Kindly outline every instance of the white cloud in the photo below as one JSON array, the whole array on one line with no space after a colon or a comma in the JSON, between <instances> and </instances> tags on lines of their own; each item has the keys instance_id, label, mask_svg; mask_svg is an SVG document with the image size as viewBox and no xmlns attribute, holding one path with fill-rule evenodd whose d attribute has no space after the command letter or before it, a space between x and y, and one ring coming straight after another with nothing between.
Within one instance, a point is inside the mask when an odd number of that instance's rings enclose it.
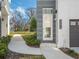
<instances>
[{"instance_id":1,"label":"white cloud","mask_svg":"<svg viewBox=\"0 0 79 59\"><path fill-rule=\"evenodd\" d=\"M12 16L13 18L13 14L15 10L11 8L9 8L9 20Z\"/></svg>"},{"instance_id":2,"label":"white cloud","mask_svg":"<svg viewBox=\"0 0 79 59\"><path fill-rule=\"evenodd\" d=\"M9 9L9 10L11 13L15 11L14 10L10 8Z\"/></svg>"},{"instance_id":3,"label":"white cloud","mask_svg":"<svg viewBox=\"0 0 79 59\"><path fill-rule=\"evenodd\" d=\"M9 3L11 3L11 0L8 0Z\"/></svg>"},{"instance_id":4,"label":"white cloud","mask_svg":"<svg viewBox=\"0 0 79 59\"><path fill-rule=\"evenodd\" d=\"M25 9L21 7L17 7L16 9L12 9L12 8L9 9L10 13L9 15L12 16L12 12L13 13L16 11L20 12L23 17L25 18L26 17L25 10Z\"/></svg>"},{"instance_id":5,"label":"white cloud","mask_svg":"<svg viewBox=\"0 0 79 59\"><path fill-rule=\"evenodd\" d=\"M21 7L19 7L15 10L19 11L22 15L25 15L25 9Z\"/></svg>"}]
</instances>

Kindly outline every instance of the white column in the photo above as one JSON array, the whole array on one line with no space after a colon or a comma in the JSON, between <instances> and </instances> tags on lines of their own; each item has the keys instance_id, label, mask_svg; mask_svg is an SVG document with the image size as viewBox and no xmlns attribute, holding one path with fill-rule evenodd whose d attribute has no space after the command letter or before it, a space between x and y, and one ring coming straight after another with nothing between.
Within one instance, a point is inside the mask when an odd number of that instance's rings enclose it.
<instances>
[{"instance_id":1,"label":"white column","mask_svg":"<svg viewBox=\"0 0 79 59\"><path fill-rule=\"evenodd\" d=\"M8 16L8 36L10 33L10 16Z\"/></svg>"},{"instance_id":2,"label":"white column","mask_svg":"<svg viewBox=\"0 0 79 59\"><path fill-rule=\"evenodd\" d=\"M1 21L1 36L7 36L8 31L8 27L7 29L8 25L7 22L8 24L8 17L6 16L1 17L4 19L2 20Z\"/></svg>"}]
</instances>

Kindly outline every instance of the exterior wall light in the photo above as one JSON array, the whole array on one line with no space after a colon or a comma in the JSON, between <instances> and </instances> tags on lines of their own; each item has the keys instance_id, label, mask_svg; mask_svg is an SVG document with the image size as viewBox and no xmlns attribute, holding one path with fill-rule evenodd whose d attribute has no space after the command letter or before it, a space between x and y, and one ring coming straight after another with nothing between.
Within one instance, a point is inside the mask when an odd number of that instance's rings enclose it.
<instances>
[{"instance_id":1,"label":"exterior wall light","mask_svg":"<svg viewBox=\"0 0 79 59\"><path fill-rule=\"evenodd\" d=\"M57 14L57 10L55 10L56 15Z\"/></svg>"},{"instance_id":2,"label":"exterior wall light","mask_svg":"<svg viewBox=\"0 0 79 59\"><path fill-rule=\"evenodd\" d=\"M3 21L4 21L3 17L2 20Z\"/></svg>"}]
</instances>

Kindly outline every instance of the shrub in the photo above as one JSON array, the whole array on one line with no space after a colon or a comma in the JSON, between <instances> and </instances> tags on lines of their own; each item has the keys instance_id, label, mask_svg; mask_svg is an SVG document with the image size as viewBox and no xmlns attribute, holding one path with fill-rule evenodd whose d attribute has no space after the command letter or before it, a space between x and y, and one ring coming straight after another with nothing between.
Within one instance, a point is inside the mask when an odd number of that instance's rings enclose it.
<instances>
[{"instance_id":1,"label":"shrub","mask_svg":"<svg viewBox=\"0 0 79 59\"><path fill-rule=\"evenodd\" d=\"M31 17L30 26L30 30L31 32L35 32L37 28L37 22L35 17Z\"/></svg>"},{"instance_id":2,"label":"shrub","mask_svg":"<svg viewBox=\"0 0 79 59\"><path fill-rule=\"evenodd\" d=\"M35 33L36 34L25 36L23 37L26 42L27 45L35 47L39 47L40 45L40 40L37 39L37 34Z\"/></svg>"},{"instance_id":3,"label":"shrub","mask_svg":"<svg viewBox=\"0 0 79 59\"><path fill-rule=\"evenodd\" d=\"M12 37L8 36L6 37L0 37L0 58L3 59L4 59L5 55L6 56L8 49L8 43L10 42L10 38Z\"/></svg>"},{"instance_id":4,"label":"shrub","mask_svg":"<svg viewBox=\"0 0 79 59\"><path fill-rule=\"evenodd\" d=\"M74 50L70 50L66 53L72 56L73 57L74 57L78 55Z\"/></svg>"}]
</instances>

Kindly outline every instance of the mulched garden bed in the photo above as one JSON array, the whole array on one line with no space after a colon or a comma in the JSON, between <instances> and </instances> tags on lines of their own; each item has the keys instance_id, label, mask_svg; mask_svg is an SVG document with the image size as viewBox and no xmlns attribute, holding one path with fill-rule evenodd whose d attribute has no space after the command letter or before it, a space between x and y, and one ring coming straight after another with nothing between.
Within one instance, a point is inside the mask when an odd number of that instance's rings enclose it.
<instances>
[{"instance_id":1,"label":"mulched garden bed","mask_svg":"<svg viewBox=\"0 0 79 59\"><path fill-rule=\"evenodd\" d=\"M75 51L68 48L61 48L59 49L68 55L76 59L79 59L79 54L75 52Z\"/></svg>"},{"instance_id":2,"label":"mulched garden bed","mask_svg":"<svg viewBox=\"0 0 79 59\"><path fill-rule=\"evenodd\" d=\"M42 55L33 55L23 54L15 53L17 52L8 51L8 53L5 59L47 59Z\"/></svg>"}]
</instances>

